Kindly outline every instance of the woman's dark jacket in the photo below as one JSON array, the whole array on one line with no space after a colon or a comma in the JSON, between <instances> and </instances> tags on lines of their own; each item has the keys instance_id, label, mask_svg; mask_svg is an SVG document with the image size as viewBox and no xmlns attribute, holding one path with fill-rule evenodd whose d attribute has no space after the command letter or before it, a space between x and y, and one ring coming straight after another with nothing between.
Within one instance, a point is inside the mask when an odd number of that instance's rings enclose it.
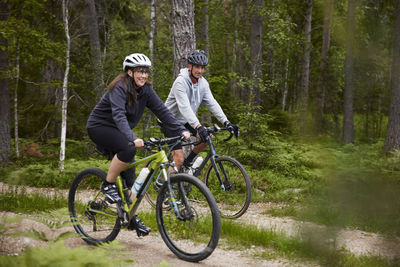
<instances>
[{"instance_id":1,"label":"woman's dark jacket","mask_svg":"<svg viewBox=\"0 0 400 267\"><path fill-rule=\"evenodd\" d=\"M165 126L167 128L178 136L187 129L180 125L169 110L160 99L153 89L151 85L146 84L137 90L137 102L131 101L132 102L130 106L128 105L127 94L122 85L123 84L120 80L112 90L108 90L102 97L100 101L91 112L87 122L87 128L92 128L102 126L108 126L117 128L127 137L128 141L132 142L138 138L131 129L135 127L139 122L144 112L145 107L149 108ZM131 87L127 90L133 90Z\"/></svg>"}]
</instances>

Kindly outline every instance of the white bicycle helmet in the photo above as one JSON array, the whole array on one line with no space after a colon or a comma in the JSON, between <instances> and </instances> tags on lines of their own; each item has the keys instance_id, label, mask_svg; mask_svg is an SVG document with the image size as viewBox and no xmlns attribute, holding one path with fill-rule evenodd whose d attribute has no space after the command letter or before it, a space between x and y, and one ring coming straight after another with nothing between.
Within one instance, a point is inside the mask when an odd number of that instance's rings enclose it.
<instances>
[{"instance_id":1,"label":"white bicycle helmet","mask_svg":"<svg viewBox=\"0 0 400 267\"><path fill-rule=\"evenodd\" d=\"M123 63L123 70L124 72L127 71L127 68L142 67L146 67L150 68L151 66L151 62L148 57L143 54L139 53L135 53L127 56L126 57Z\"/></svg>"}]
</instances>

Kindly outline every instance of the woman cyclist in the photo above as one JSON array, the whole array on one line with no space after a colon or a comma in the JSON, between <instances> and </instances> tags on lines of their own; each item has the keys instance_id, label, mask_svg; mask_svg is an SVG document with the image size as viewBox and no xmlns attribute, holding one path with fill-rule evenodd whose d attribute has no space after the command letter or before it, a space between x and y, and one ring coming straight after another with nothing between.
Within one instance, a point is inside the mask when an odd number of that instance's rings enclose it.
<instances>
[{"instance_id":1,"label":"woman cyclist","mask_svg":"<svg viewBox=\"0 0 400 267\"><path fill-rule=\"evenodd\" d=\"M162 124L176 135L183 134L187 139L191 135L180 123L179 124L157 95L148 80L151 65L151 61L144 54L136 53L127 56L123 62L123 70L125 73L117 76L108 86L107 91L92 111L87 122L87 128L88 134L91 139L97 146L110 151L115 154L111 161L106 180L102 183L101 190L105 195L108 202L113 203L122 201L115 184L116 177L121 173L128 164L134 160L136 149L144 146L144 141L136 136L132 130L139 122L144 112L146 106L158 117ZM135 225L130 229L135 228L143 234L141 235L147 235L151 230L137 216L132 220ZM134 175L126 181L129 189L134 182Z\"/></svg>"}]
</instances>

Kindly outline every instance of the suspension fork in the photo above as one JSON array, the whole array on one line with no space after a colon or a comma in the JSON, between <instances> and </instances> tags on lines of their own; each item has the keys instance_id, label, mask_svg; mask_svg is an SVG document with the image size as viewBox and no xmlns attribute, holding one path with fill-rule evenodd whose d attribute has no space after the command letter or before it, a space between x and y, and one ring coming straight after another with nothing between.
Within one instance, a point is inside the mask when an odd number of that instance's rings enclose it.
<instances>
[{"instance_id":1,"label":"suspension fork","mask_svg":"<svg viewBox=\"0 0 400 267\"><path fill-rule=\"evenodd\" d=\"M166 164L161 164L160 167L163 174L165 180L167 184L167 187L169 195L169 200L173 208L175 214L178 219L182 219L182 217L180 214L175 198L173 193L172 188L169 177L167 173L166 166Z\"/></svg>"},{"instance_id":2,"label":"suspension fork","mask_svg":"<svg viewBox=\"0 0 400 267\"><path fill-rule=\"evenodd\" d=\"M162 174L163 173L165 180L166 181L169 195L169 201L172 205L175 214L178 220L184 220L186 219L181 213L178 207L173 191L168 174L167 170L166 169L166 164L168 168L169 163L165 164L161 164L160 166ZM182 182L178 182L178 194L181 193L182 199L183 202L188 213L189 215L191 210L189 202L186 196L186 193L183 186ZM176 166L172 166L174 167L174 172L177 173L177 171Z\"/></svg>"}]
</instances>

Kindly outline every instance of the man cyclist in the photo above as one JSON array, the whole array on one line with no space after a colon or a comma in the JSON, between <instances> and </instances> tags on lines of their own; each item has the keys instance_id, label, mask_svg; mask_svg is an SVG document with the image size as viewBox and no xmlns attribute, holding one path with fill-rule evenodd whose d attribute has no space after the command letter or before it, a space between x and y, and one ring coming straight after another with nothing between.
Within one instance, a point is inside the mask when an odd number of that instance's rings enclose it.
<instances>
[{"instance_id":1,"label":"man cyclist","mask_svg":"<svg viewBox=\"0 0 400 267\"><path fill-rule=\"evenodd\" d=\"M217 119L233 132L237 135L239 130L238 126L230 123L220 106L213 96L208 82L203 76L204 70L208 63L208 59L203 50L195 50L188 55L188 68L182 68L179 75L175 80L165 104L177 120L189 130L193 135L202 140L202 143L196 146L185 160L184 153L180 144L173 148L172 155L178 169L178 171L183 163L186 167L191 166L193 159L202 151L206 148L207 144L206 142L210 135L197 117L197 112L201 103L204 103ZM161 127L163 132L167 136L173 136L165 127Z\"/></svg>"}]
</instances>

